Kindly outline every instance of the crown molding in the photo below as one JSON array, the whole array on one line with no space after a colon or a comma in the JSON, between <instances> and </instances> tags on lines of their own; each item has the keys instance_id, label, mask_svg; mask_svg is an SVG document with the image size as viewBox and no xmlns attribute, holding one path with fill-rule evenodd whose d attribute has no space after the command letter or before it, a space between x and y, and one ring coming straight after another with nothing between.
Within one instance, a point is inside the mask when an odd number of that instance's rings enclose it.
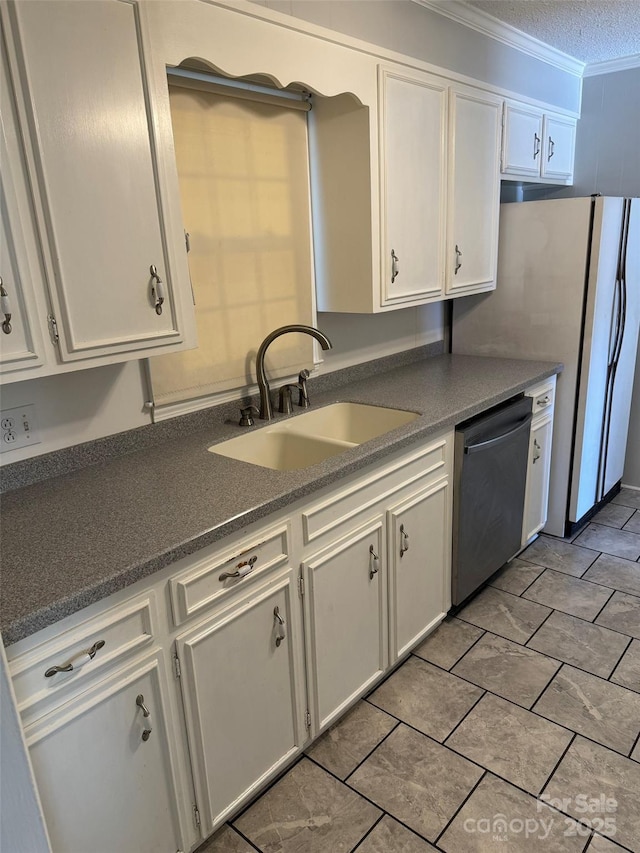
<instances>
[{"instance_id":1,"label":"crown molding","mask_svg":"<svg viewBox=\"0 0 640 853\"><path fill-rule=\"evenodd\" d=\"M583 72L583 76L586 77L612 73L626 70L640 68L640 54L633 54L625 57L588 64Z\"/></svg>"},{"instance_id":2,"label":"crown molding","mask_svg":"<svg viewBox=\"0 0 640 853\"><path fill-rule=\"evenodd\" d=\"M461 0L411 0L414 2L479 32L521 52L578 77L582 77L585 67L585 63L511 26L480 10L470 6Z\"/></svg>"}]
</instances>

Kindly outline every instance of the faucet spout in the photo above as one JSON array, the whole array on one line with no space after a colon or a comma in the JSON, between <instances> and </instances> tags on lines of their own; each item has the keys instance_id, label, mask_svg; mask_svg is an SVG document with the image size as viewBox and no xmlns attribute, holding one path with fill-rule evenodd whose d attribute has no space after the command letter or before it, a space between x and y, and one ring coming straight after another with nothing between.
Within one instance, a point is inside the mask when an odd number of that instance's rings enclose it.
<instances>
[{"instance_id":1,"label":"faucet spout","mask_svg":"<svg viewBox=\"0 0 640 853\"><path fill-rule=\"evenodd\" d=\"M259 418L263 420L271 420L273 416L273 411L270 396L270 388L267 380L265 368L265 355L270 344L277 338L284 334L293 332L308 334L319 342L323 350L331 349L332 345L329 339L320 331L314 327L302 324L291 324L276 329L267 335L260 345L256 359L256 373L260 396Z\"/></svg>"}]
</instances>

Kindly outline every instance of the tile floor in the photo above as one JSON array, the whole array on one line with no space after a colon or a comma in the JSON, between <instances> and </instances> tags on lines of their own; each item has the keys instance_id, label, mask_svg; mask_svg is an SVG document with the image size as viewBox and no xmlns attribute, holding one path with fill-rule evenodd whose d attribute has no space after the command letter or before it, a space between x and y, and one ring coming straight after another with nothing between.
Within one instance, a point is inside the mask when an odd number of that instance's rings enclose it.
<instances>
[{"instance_id":1,"label":"tile floor","mask_svg":"<svg viewBox=\"0 0 640 853\"><path fill-rule=\"evenodd\" d=\"M502 571L456 617L447 619L406 661L319 740L256 801L200 848L199 853L397 853L519 851L558 853L640 852L640 492L624 490L570 541L542 536Z\"/></svg>"}]
</instances>

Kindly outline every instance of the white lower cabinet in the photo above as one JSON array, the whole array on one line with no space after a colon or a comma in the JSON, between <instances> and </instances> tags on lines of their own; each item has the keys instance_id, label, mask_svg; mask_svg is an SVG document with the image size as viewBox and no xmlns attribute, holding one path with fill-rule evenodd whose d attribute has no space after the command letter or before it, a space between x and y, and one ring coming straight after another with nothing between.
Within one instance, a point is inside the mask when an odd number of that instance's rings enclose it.
<instances>
[{"instance_id":1,"label":"white lower cabinet","mask_svg":"<svg viewBox=\"0 0 640 853\"><path fill-rule=\"evenodd\" d=\"M526 396L532 397L533 413L531 424L523 522L522 541L523 547L543 528L547 520L547 513L550 477L555 386L555 376L549 381L526 392Z\"/></svg>"},{"instance_id":2,"label":"white lower cabinet","mask_svg":"<svg viewBox=\"0 0 640 853\"><path fill-rule=\"evenodd\" d=\"M245 596L237 604L218 613L179 637L176 642L192 764L203 837L207 835L299 751L306 738L303 709L304 682L297 658L302 644L297 619L298 595L293 575L290 570L283 577Z\"/></svg>"},{"instance_id":3,"label":"white lower cabinet","mask_svg":"<svg viewBox=\"0 0 640 853\"><path fill-rule=\"evenodd\" d=\"M192 850L248 801L359 698L367 692L444 617L450 602L451 494L453 430L403 450L278 513L188 557L7 649L11 675L54 853L163 853Z\"/></svg>"},{"instance_id":4,"label":"white lower cabinet","mask_svg":"<svg viewBox=\"0 0 640 853\"><path fill-rule=\"evenodd\" d=\"M388 512L390 582L389 586L390 644L391 664L410 651L444 616L451 605L450 571L451 540L446 534L450 527L451 484L448 477L437 480L430 488L407 497Z\"/></svg>"},{"instance_id":5,"label":"white lower cabinet","mask_svg":"<svg viewBox=\"0 0 640 853\"><path fill-rule=\"evenodd\" d=\"M383 520L381 516L369 524L356 530L302 563L305 596L306 651L313 710L313 733L325 728L332 722L376 681L386 668L386 571L384 551Z\"/></svg>"},{"instance_id":6,"label":"white lower cabinet","mask_svg":"<svg viewBox=\"0 0 640 853\"><path fill-rule=\"evenodd\" d=\"M175 738L169 720L169 710L165 700L167 685L161 657L156 654L118 671L111 677L28 726L25 732L53 851L68 853L135 851L142 853L177 853L182 847L173 754Z\"/></svg>"}]
</instances>

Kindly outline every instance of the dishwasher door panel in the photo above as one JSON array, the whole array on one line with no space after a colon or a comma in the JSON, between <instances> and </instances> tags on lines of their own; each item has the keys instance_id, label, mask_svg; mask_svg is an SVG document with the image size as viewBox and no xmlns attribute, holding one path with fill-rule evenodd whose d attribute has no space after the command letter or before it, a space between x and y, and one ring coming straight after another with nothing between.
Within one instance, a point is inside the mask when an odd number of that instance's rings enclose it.
<instances>
[{"instance_id":1,"label":"dishwasher door panel","mask_svg":"<svg viewBox=\"0 0 640 853\"><path fill-rule=\"evenodd\" d=\"M455 452L454 525L452 579L452 603L457 606L464 601L497 570L520 550L521 542L531 415L531 398L520 399L464 424L456 430Z\"/></svg>"}]
</instances>

